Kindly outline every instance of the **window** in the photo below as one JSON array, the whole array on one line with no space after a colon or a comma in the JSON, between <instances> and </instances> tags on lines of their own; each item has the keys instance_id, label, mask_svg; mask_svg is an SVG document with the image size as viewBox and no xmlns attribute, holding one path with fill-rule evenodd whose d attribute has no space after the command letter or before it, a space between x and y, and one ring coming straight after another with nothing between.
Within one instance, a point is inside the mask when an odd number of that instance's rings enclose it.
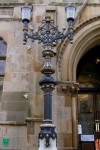
<instances>
[{"instance_id":1,"label":"window","mask_svg":"<svg viewBox=\"0 0 100 150\"><path fill-rule=\"evenodd\" d=\"M0 105L1 105L2 95L3 87L3 83L5 72L5 67L6 57L7 49L7 45L1 37L0 39ZM1 107L0 108L1 110Z\"/></svg>"}]
</instances>

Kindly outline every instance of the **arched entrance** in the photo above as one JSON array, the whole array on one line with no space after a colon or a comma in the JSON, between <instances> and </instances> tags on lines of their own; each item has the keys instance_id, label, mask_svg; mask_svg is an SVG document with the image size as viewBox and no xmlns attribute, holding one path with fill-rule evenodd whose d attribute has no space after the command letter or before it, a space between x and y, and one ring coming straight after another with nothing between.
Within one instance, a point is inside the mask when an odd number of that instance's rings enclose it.
<instances>
[{"instance_id":1,"label":"arched entrance","mask_svg":"<svg viewBox=\"0 0 100 150\"><path fill-rule=\"evenodd\" d=\"M90 51L92 51L93 48L100 45L100 17L95 17L97 18L93 18L85 22L78 27L76 28L75 33L73 44L68 44L67 40L66 40L59 46L58 55L58 75L58 79L65 82L65 81L69 81L67 82L70 83L73 81L75 83L79 82L79 80L77 80L79 76L80 71L77 72L77 67L79 63L85 55L86 54ZM90 131L92 132L91 136L87 136L87 138L91 139L92 143L94 145L86 145L87 147L84 146L82 150L90 150L90 146L91 146L91 150L94 148L93 150L95 149L94 143L92 142L95 142L95 140L93 140L93 135L95 127L94 121L96 118L94 117L94 113L97 114L97 107L95 110L94 107L94 106L99 105L97 103L97 99L99 99L99 85L98 84L95 86L96 83L98 83L98 81L94 81L93 84L89 83L88 85L88 89L87 90L89 90L89 88L92 88L90 94L89 92L90 100L92 96L92 104L88 104L94 109L92 115L91 110L90 111L91 115L89 116L92 123L91 124L93 130ZM73 95L71 98L72 120L72 147L75 149L77 149L77 133L78 135L77 128L78 124L77 123L77 114L78 110L77 105L77 95ZM92 93L94 93L95 94L91 96ZM86 87L84 85L85 89L86 90ZM86 111L89 109L88 107ZM89 142L88 140L88 144L90 144ZM91 76L91 74L88 75ZM97 90L97 91L94 90L98 89ZM78 93L81 94L83 93ZM98 95L94 95L97 94L98 94ZM86 92L85 94L87 94ZM97 123L96 125L98 125ZM95 93L96 92L98 93ZM95 98L95 101L94 100ZM94 104L95 102L95 105Z\"/></svg>"},{"instance_id":2,"label":"arched entrance","mask_svg":"<svg viewBox=\"0 0 100 150\"><path fill-rule=\"evenodd\" d=\"M79 84L80 89L78 93L78 122L82 129L82 132L80 136L79 137L80 145L80 149L83 150L99 150L100 148L100 130L99 126L100 122L100 45L98 45L89 50L81 59L78 64L77 69L77 81Z\"/></svg>"},{"instance_id":3,"label":"arched entrance","mask_svg":"<svg viewBox=\"0 0 100 150\"><path fill-rule=\"evenodd\" d=\"M75 81L76 83L76 72L78 63L82 57L83 57L85 53L95 46L100 44L100 15L99 17L93 18L88 21L83 23L83 24L76 28L75 32L74 41L73 39L73 44L68 44L66 39L59 47L60 50L58 52L58 68L59 74L58 78L64 80L71 81Z\"/></svg>"}]
</instances>

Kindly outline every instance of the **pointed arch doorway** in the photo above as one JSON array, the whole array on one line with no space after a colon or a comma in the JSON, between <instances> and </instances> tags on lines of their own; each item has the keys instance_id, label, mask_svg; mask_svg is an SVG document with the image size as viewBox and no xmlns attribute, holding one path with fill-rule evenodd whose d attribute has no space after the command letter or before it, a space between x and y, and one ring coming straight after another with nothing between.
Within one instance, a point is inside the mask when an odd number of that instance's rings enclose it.
<instances>
[{"instance_id":1,"label":"pointed arch doorway","mask_svg":"<svg viewBox=\"0 0 100 150\"><path fill-rule=\"evenodd\" d=\"M82 133L79 138L80 144L80 149L83 150L99 150L100 148L100 45L97 45L91 49L86 53L84 55L79 62L77 66L77 81L79 84L79 90L80 88L78 95L78 123L81 125L82 129Z\"/></svg>"},{"instance_id":2,"label":"pointed arch doorway","mask_svg":"<svg viewBox=\"0 0 100 150\"><path fill-rule=\"evenodd\" d=\"M74 32L74 37L73 44L69 44L66 39L61 44L59 47L58 52L58 60L57 58L58 64L57 68L58 72L58 79L64 82L64 84L66 80L70 84L74 81L75 85L77 84L79 75L77 71L78 70L77 67L82 58L89 52L93 50L92 49L100 45L100 16L92 18L91 19L85 22L84 22L77 27ZM91 103L93 110L93 114L90 115L92 119L93 120L91 124L93 130L91 132L94 134L88 134L90 135L96 135L95 128L95 119L94 114L97 114L97 103L93 103L98 101L94 100L95 99L99 98L99 86L95 87L95 85L94 83L96 82L96 85L98 80L97 81L94 81L92 85L91 83L85 85L87 85L87 87L83 84L83 88L82 86L80 87L85 89L81 90L80 91L77 96L77 92L73 94L74 93L70 93L72 94L71 100L72 120L72 133L71 131L72 139L72 143L69 145L73 147L73 149L77 149L78 145L78 138L77 133L78 135L77 128L77 123L79 120L78 114L79 108L77 110L77 100L79 101L77 98L79 94L88 94L90 96L90 100L92 96L93 101L92 105ZM83 146L81 150L93 150L91 149L96 150L95 146L96 145L92 143L96 141L92 139L93 142L89 145L89 143ZM89 73L89 77L91 77L92 79L92 77ZM92 136L88 139L93 138ZM96 106L96 109L93 107ZM70 85L69 84L69 87L70 89ZM87 58L90 59L90 57ZM91 109L90 113L92 111Z\"/></svg>"}]
</instances>

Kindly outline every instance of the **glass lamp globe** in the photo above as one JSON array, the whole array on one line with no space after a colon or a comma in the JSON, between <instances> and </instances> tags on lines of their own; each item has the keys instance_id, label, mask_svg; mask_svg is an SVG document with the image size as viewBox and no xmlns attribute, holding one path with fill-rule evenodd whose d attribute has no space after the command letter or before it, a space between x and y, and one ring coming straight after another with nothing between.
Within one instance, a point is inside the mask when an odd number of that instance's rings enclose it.
<instances>
[{"instance_id":1,"label":"glass lamp globe","mask_svg":"<svg viewBox=\"0 0 100 150\"><path fill-rule=\"evenodd\" d=\"M72 20L74 21L75 17L76 7L71 5L68 5L65 9L67 17L67 21Z\"/></svg>"},{"instance_id":2,"label":"glass lamp globe","mask_svg":"<svg viewBox=\"0 0 100 150\"><path fill-rule=\"evenodd\" d=\"M22 12L22 21L25 22L25 21L30 22L31 16L32 8L28 6L24 6L24 8L23 6L21 10Z\"/></svg>"}]
</instances>

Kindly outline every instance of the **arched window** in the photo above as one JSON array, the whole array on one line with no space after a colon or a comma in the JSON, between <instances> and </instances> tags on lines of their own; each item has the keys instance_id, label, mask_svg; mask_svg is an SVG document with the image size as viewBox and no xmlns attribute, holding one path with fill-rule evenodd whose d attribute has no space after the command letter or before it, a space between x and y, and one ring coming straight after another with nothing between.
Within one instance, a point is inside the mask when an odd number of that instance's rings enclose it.
<instances>
[{"instance_id":1,"label":"arched window","mask_svg":"<svg viewBox=\"0 0 100 150\"><path fill-rule=\"evenodd\" d=\"M3 81L5 73L5 67L6 57L7 49L7 45L3 39L1 37L0 40L0 103L1 101L2 95L3 85Z\"/></svg>"},{"instance_id":2,"label":"arched window","mask_svg":"<svg viewBox=\"0 0 100 150\"><path fill-rule=\"evenodd\" d=\"M4 40L0 38L0 77L3 76L4 76L5 72L5 65L6 57L7 49L7 45L4 41Z\"/></svg>"}]
</instances>

